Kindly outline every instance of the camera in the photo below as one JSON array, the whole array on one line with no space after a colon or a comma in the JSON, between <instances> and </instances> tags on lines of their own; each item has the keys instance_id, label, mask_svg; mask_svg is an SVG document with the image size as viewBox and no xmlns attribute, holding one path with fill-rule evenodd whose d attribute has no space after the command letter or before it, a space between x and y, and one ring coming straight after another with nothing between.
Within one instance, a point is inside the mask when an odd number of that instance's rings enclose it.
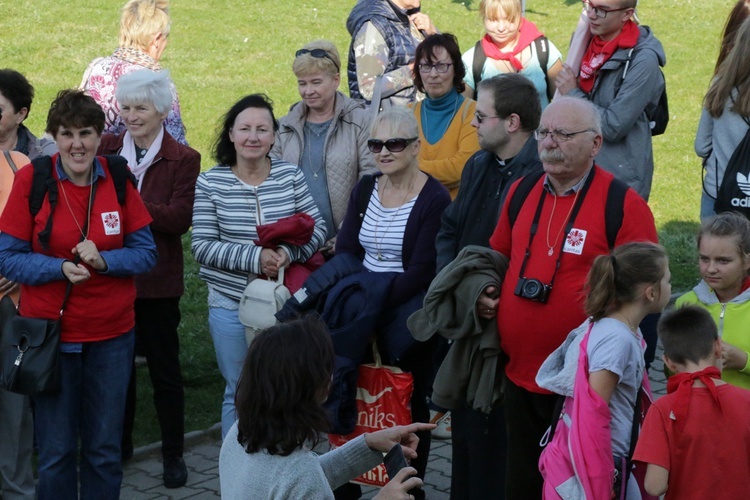
<instances>
[{"instance_id":1,"label":"camera","mask_svg":"<svg viewBox=\"0 0 750 500\"><path fill-rule=\"evenodd\" d=\"M542 303L546 303L553 286L545 284L538 279L530 278L520 277L517 283L514 294L517 296Z\"/></svg>"}]
</instances>

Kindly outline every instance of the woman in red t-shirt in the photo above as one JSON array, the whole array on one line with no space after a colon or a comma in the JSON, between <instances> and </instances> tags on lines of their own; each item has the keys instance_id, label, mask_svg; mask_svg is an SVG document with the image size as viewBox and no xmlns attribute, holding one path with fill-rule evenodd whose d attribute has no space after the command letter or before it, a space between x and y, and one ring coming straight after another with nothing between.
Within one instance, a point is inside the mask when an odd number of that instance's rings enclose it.
<instances>
[{"instance_id":1,"label":"woman in red t-shirt","mask_svg":"<svg viewBox=\"0 0 750 500\"><path fill-rule=\"evenodd\" d=\"M62 90L53 102L48 115L46 131L53 136L60 153L51 157L41 157L36 165L52 164L50 175L55 187L48 187L39 211L33 216L28 208L36 167L26 166L18 171L8 203L15 210L5 210L0 220L0 274L21 284L20 315L57 320L69 282L72 286L61 320L61 344L59 361L61 388L58 392L35 395L35 427L39 453L39 479L37 491L39 498L77 498L79 494L84 498L118 498L122 476L120 442L126 390L132 364L135 290L132 276L149 270L156 261L156 249L149 227L151 218L132 183L124 179L119 197L109 158L95 156L104 126L104 113L92 98L77 90ZM58 191L58 202L51 207L48 192ZM47 238L39 237L51 227Z\"/></svg>"}]
</instances>

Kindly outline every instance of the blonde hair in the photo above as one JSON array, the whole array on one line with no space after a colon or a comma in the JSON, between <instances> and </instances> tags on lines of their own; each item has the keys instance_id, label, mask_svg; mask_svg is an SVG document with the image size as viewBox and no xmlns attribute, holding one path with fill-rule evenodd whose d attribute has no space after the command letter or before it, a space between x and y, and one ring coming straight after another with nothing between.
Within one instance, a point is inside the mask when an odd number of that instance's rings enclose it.
<instances>
[{"instance_id":1,"label":"blonde hair","mask_svg":"<svg viewBox=\"0 0 750 500\"><path fill-rule=\"evenodd\" d=\"M371 128L370 137L374 136L376 132L383 128L388 128L394 137L409 138L419 137L419 129L416 119L412 110L403 106L394 106L378 114L373 121Z\"/></svg>"},{"instance_id":2,"label":"blonde hair","mask_svg":"<svg viewBox=\"0 0 750 500\"><path fill-rule=\"evenodd\" d=\"M166 37L169 33L171 22L168 11L169 0L129 0L122 9L120 26L119 43L121 47L137 49L146 52L155 34L161 34Z\"/></svg>"},{"instance_id":3,"label":"blonde hair","mask_svg":"<svg viewBox=\"0 0 750 500\"><path fill-rule=\"evenodd\" d=\"M508 22L513 23L519 22L523 14L523 9L521 0L481 0L478 9L483 20L497 21L501 18L501 14L504 14Z\"/></svg>"},{"instance_id":4,"label":"blonde hair","mask_svg":"<svg viewBox=\"0 0 750 500\"><path fill-rule=\"evenodd\" d=\"M731 97L733 90L737 88L737 96L732 104L731 111L741 116L746 117L750 116L750 59L747 55L750 51L750 17L741 24L734 40L734 45L724 61L720 65L704 99L703 105L712 117L719 118L723 113L725 102Z\"/></svg>"},{"instance_id":5,"label":"blonde hair","mask_svg":"<svg viewBox=\"0 0 750 500\"><path fill-rule=\"evenodd\" d=\"M299 77L321 72L327 73L331 75L335 75L339 74L341 65L340 56L338 51L334 43L327 40L315 40L302 47L302 49L309 50L319 49L324 50L331 59L325 57L317 58L308 53L295 57L292 67L294 74Z\"/></svg>"}]
</instances>

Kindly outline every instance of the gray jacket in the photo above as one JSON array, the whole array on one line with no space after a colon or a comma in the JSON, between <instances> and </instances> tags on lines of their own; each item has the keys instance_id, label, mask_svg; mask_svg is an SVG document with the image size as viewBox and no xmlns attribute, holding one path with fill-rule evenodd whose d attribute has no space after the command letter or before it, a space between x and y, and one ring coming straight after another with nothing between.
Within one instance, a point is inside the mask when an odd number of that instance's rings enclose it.
<instances>
[{"instance_id":1,"label":"gray jacket","mask_svg":"<svg viewBox=\"0 0 750 500\"><path fill-rule=\"evenodd\" d=\"M601 150L595 159L596 163L632 187L648 202L654 168L651 130L645 111L648 105L657 105L665 84L659 67L666 65L666 55L661 44L648 27L641 26L639 37L624 79L623 75L630 49L618 49L600 70L591 93L587 94L577 87L567 95L590 99L599 109L604 140Z\"/></svg>"},{"instance_id":2,"label":"gray jacket","mask_svg":"<svg viewBox=\"0 0 750 500\"><path fill-rule=\"evenodd\" d=\"M422 341L426 340L436 333L454 341L438 371L433 386L432 402L440 406L451 409L467 405L488 414L502 398L501 383L502 372L500 342L496 321L481 319L477 313L476 302L483 290L488 286L499 288L507 270L508 262L504 256L493 250L482 246L470 245L460 251L455 260L446 266L431 283L424 301L424 307L410 316L406 323L415 339Z\"/></svg>"},{"instance_id":3,"label":"gray jacket","mask_svg":"<svg viewBox=\"0 0 750 500\"><path fill-rule=\"evenodd\" d=\"M38 138L31 133L28 128L21 124L18 129L18 140L16 150L26 155L31 160L44 155L51 156L59 151L55 142L45 137ZM23 143L24 147L19 149L19 148Z\"/></svg>"},{"instance_id":4,"label":"gray jacket","mask_svg":"<svg viewBox=\"0 0 750 500\"><path fill-rule=\"evenodd\" d=\"M349 98L337 91L332 125L327 133L325 151L325 169L331 207L335 226L338 228L343 220L351 192L355 184L364 174L374 172L374 160L367 146L370 133L369 116L362 103ZM279 120L279 126L270 155L299 166L304 148L304 126L308 110L304 102L300 101L292 106L288 114Z\"/></svg>"}]
</instances>

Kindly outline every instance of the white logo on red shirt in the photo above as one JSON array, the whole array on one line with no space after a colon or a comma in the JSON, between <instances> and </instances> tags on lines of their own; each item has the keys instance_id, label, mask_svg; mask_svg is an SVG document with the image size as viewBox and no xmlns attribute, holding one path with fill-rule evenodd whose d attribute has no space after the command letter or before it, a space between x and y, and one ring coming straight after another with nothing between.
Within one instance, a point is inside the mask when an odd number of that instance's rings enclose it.
<instances>
[{"instance_id":1,"label":"white logo on red shirt","mask_svg":"<svg viewBox=\"0 0 750 500\"><path fill-rule=\"evenodd\" d=\"M585 230L573 228L568 234L566 238L565 243L563 250L564 252L579 255L581 255L584 247L587 231Z\"/></svg>"},{"instance_id":2,"label":"white logo on red shirt","mask_svg":"<svg viewBox=\"0 0 750 500\"><path fill-rule=\"evenodd\" d=\"M116 212L106 212L101 214L103 225L104 225L105 235L116 235L120 234L120 219L119 212L115 211Z\"/></svg>"}]
</instances>

